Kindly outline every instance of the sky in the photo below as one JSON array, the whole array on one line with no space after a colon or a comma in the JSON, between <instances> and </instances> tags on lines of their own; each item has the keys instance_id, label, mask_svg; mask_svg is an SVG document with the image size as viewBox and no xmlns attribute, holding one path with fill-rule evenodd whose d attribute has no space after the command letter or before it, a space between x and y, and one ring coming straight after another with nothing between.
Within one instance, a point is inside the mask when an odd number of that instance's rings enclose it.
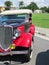
<instances>
[{"instance_id":1,"label":"sky","mask_svg":"<svg viewBox=\"0 0 49 65\"><path fill-rule=\"evenodd\" d=\"M47 6L48 8L49 4L49 0L7 0L13 2L13 6L17 6L18 8L19 4L19 1L23 1L25 6L31 3L31 2L35 2L38 6L39 7ZM0 6L4 6L5 1L8 1L6 0L0 0Z\"/></svg>"}]
</instances>

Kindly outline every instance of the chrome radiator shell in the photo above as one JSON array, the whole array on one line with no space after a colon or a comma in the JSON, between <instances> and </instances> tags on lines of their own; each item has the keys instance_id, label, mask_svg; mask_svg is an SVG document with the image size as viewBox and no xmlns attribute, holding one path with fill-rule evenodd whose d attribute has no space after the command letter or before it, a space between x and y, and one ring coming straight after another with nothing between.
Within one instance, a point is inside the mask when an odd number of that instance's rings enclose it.
<instances>
[{"instance_id":1,"label":"chrome radiator shell","mask_svg":"<svg viewBox=\"0 0 49 65\"><path fill-rule=\"evenodd\" d=\"M8 26L4 25L6 26L0 26L0 46L3 50L7 50L11 47L9 46L14 42L12 40L13 30L12 26Z\"/></svg>"}]
</instances>

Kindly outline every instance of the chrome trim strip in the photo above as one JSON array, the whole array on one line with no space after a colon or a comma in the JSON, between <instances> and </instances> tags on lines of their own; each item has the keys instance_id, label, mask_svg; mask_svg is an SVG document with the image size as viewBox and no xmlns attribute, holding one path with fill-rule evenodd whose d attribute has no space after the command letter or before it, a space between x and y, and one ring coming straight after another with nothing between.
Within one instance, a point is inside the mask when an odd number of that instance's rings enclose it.
<instances>
[{"instance_id":1,"label":"chrome trim strip","mask_svg":"<svg viewBox=\"0 0 49 65\"><path fill-rule=\"evenodd\" d=\"M28 50L24 50L26 51L16 51L4 52L2 53L1 51L0 54L1 56L8 55L9 55L13 54L11 55L16 54L27 54L28 52Z\"/></svg>"}]
</instances>

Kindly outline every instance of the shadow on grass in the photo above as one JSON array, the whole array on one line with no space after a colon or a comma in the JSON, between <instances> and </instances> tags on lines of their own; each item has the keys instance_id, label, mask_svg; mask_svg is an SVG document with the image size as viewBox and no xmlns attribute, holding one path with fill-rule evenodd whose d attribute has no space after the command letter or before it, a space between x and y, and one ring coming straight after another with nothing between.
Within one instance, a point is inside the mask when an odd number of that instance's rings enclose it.
<instances>
[{"instance_id":1,"label":"shadow on grass","mask_svg":"<svg viewBox=\"0 0 49 65\"><path fill-rule=\"evenodd\" d=\"M49 65L49 50L45 51L47 52L42 52L37 55L36 61L36 65Z\"/></svg>"}]
</instances>

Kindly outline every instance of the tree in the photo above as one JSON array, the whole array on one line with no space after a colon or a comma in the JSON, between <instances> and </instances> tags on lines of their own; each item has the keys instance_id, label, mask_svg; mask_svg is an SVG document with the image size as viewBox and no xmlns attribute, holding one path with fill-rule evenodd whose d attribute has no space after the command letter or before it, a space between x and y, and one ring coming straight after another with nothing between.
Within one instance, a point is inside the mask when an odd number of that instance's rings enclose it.
<instances>
[{"instance_id":1,"label":"tree","mask_svg":"<svg viewBox=\"0 0 49 65\"><path fill-rule=\"evenodd\" d=\"M23 1L21 1L20 0L19 5L20 10L22 8L24 4Z\"/></svg>"},{"instance_id":2,"label":"tree","mask_svg":"<svg viewBox=\"0 0 49 65\"><path fill-rule=\"evenodd\" d=\"M47 11L49 14L49 8L48 6Z\"/></svg>"},{"instance_id":3,"label":"tree","mask_svg":"<svg viewBox=\"0 0 49 65\"><path fill-rule=\"evenodd\" d=\"M7 9L10 9L11 5L13 5L11 1L5 1L5 5Z\"/></svg>"},{"instance_id":4,"label":"tree","mask_svg":"<svg viewBox=\"0 0 49 65\"><path fill-rule=\"evenodd\" d=\"M40 10L44 11L42 12L47 12L47 7L45 6L43 7L41 7Z\"/></svg>"},{"instance_id":5,"label":"tree","mask_svg":"<svg viewBox=\"0 0 49 65\"><path fill-rule=\"evenodd\" d=\"M27 6L27 9L30 9L34 11L34 10L39 9L36 3L32 2Z\"/></svg>"}]
</instances>

